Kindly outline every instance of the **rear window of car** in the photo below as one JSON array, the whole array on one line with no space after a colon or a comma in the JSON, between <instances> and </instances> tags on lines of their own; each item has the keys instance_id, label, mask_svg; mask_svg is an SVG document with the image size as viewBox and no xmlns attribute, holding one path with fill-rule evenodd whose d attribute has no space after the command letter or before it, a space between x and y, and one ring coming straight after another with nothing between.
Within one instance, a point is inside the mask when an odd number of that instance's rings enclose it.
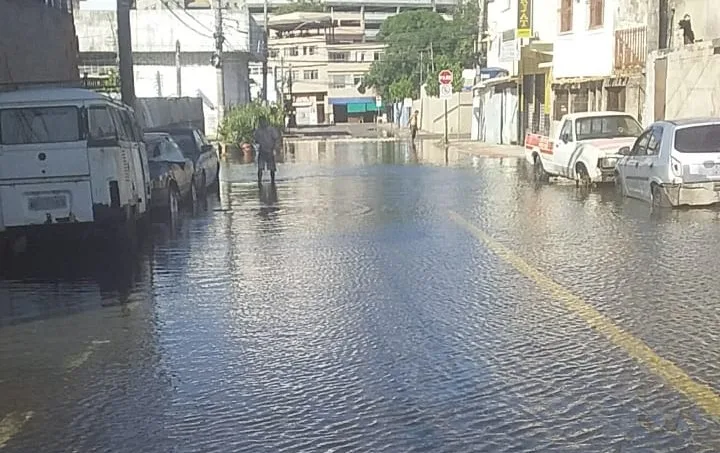
<instances>
[{"instance_id":1,"label":"rear window of car","mask_svg":"<svg viewBox=\"0 0 720 453\"><path fill-rule=\"evenodd\" d=\"M57 107L36 107L0 110L0 142L5 145L13 145L66 142L82 140L82 131L80 125L79 109L74 106L59 106Z\"/></svg>"},{"instance_id":2,"label":"rear window of car","mask_svg":"<svg viewBox=\"0 0 720 453\"><path fill-rule=\"evenodd\" d=\"M186 156L191 156L199 153L198 152L197 147L193 135L190 133L187 134L183 133L172 133L173 138L180 147L183 152Z\"/></svg>"},{"instance_id":3,"label":"rear window of car","mask_svg":"<svg viewBox=\"0 0 720 453\"><path fill-rule=\"evenodd\" d=\"M705 125L686 127L679 129L675 132L675 149L680 152L687 153L703 153L720 152L720 124Z\"/></svg>"}]
</instances>

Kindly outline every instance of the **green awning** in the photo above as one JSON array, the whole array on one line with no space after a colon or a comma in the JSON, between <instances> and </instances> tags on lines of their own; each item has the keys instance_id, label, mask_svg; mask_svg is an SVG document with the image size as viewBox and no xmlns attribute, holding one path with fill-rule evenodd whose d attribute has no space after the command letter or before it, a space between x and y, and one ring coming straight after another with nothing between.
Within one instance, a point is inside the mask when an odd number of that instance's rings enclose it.
<instances>
[{"instance_id":1,"label":"green awning","mask_svg":"<svg viewBox=\"0 0 720 453\"><path fill-rule=\"evenodd\" d=\"M367 104L365 103L357 104L359 103L350 103L352 104L347 104L347 112L350 113L363 113L367 111L366 108Z\"/></svg>"}]
</instances>

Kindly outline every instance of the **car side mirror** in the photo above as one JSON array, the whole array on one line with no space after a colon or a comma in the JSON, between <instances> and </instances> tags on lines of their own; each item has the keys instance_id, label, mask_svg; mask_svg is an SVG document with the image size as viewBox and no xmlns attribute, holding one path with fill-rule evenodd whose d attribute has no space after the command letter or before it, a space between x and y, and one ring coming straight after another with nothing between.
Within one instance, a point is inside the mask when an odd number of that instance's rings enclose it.
<instances>
[{"instance_id":1,"label":"car side mirror","mask_svg":"<svg viewBox=\"0 0 720 453\"><path fill-rule=\"evenodd\" d=\"M562 136L560 137L564 144L569 142L569 135L568 133L564 133L560 135Z\"/></svg>"},{"instance_id":2,"label":"car side mirror","mask_svg":"<svg viewBox=\"0 0 720 453\"><path fill-rule=\"evenodd\" d=\"M618 152L619 156L620 155L626 156L630 154L630 148L629 146L625 146L621 148L620 148Z\"/></svg>"}]
</instances>

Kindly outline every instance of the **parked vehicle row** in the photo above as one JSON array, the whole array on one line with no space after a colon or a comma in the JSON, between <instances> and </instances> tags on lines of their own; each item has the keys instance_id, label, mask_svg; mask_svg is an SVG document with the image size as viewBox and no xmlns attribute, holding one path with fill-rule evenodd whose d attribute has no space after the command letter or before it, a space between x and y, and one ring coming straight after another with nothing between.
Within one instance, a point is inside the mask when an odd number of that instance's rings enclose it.
<instances>
[{"instance_id":1,"label":"parked vehicle row","mask_svg":"<svg viewBox=\"0 0 720 453\"><path fill-rule=\"evenodd\" d=\"M553 176L574 180L578 186L613 182L623 196L644 200L656 206L674 207L681 206L705 206L720 203L720 118L699 118L671 121L658 121L643 129L635 118L623 112L585 112L566 115L561 119L559 132L551 137L537 134L527 134L525 142L526 158L533 168L533 177L539 181L546 181Z\"/></svg>"},{"instance_id":2,"label":"parked vehicle row","mask_svg":"<svg viewBox=\"0 0 720 453\"><path fill-rule=\"evenodd\" d=\"M99 93L83 89L61 88L42 88L0 93L0 233L9 238L35 233L54 232L64 228L75 229L98 228L120 234L121 239L132 240L138 227L149 222L152 208L166 209L173 204L163 188L176 185L180 195L191 201L218 182L219 161L215 150L198 130L188 128L146 133L141 129L132 108ZM195 146L184 149L175 142L173 136L182 139L187 135L193 138Z\"/></svg>"}]
</instances>

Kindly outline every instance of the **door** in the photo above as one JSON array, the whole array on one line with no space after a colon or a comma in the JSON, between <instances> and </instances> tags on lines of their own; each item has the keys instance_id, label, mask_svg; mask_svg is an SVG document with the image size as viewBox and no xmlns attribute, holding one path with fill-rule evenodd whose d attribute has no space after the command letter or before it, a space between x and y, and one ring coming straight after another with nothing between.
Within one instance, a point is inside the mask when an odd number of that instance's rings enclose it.
<instances>
[{"instance_id":1,"label":"door","mask_svg":"<svg viewBox=\"0 0 720 453\"><path fill-rule=\"evenodd\" d=\"M136 161L136 157L138 153L134 139L134 132L128 129L127 121L123 119L124 110L121 110L113 106L110 110L117 129L118 139L122 155L122 179L128 190L126 197L121 198L121 205L126 203L130 206L136 206L139 204L140 194L145 191L142 183L142 179L137 177L141 174Z\"/></svg>"},{"instance_id":2,"label":"door","mask_svg":"<svg viewBox=\"0 0 720 453\"><path fill-rule=\"evenodd\" d=\"M645 154L642 154L642 149L640 149L640 153L637 157L638 164L637 169L638 197L644 200L651 201L651 184L653 174L657 173L659 165L659 155L661 147L663 131L662 126L656 125L651 128L646 148L645 148Z\"/></svg>"},{"instance_id":3,"label":"door","mask_svg":"<svg viewBox=\"0 0 720 453\"><path fill-rule=\"evenodd\" d=\"M2 133L0 140L0 180L35 178L74 177L90 175L87 150L81 119L80 109L75 106L38 106L36 107L10 108L0 110L0 129Z\"/></svg>"},{"instance_id":4,"label":"door","mask_svg":"<svg viewBox=\"0 0 720 453\"><path fill-rule=\"evenodd\" d=\"M627 195L636 198L640 197L641 190L639 165L640 161L647 152L647 148L652 131L652 129L648 129L637 139L630 152L627 158L620 162L620 170Z\"/></svg>"},{"instance_id":5,"label":"door","mask_svg":"<svg viewBox=\"0 0 720 453\"><path fill-rule=\"evenodd\" d=\"M559 174L566 177L572 177L571 172L572 163L570 162L576 147L575 138L575 134L572 125L572 120L566 119L563 124L554 145L554 152L552 156L553 161L550 167L553 173Z\"/></svg>"}]
</instances>

